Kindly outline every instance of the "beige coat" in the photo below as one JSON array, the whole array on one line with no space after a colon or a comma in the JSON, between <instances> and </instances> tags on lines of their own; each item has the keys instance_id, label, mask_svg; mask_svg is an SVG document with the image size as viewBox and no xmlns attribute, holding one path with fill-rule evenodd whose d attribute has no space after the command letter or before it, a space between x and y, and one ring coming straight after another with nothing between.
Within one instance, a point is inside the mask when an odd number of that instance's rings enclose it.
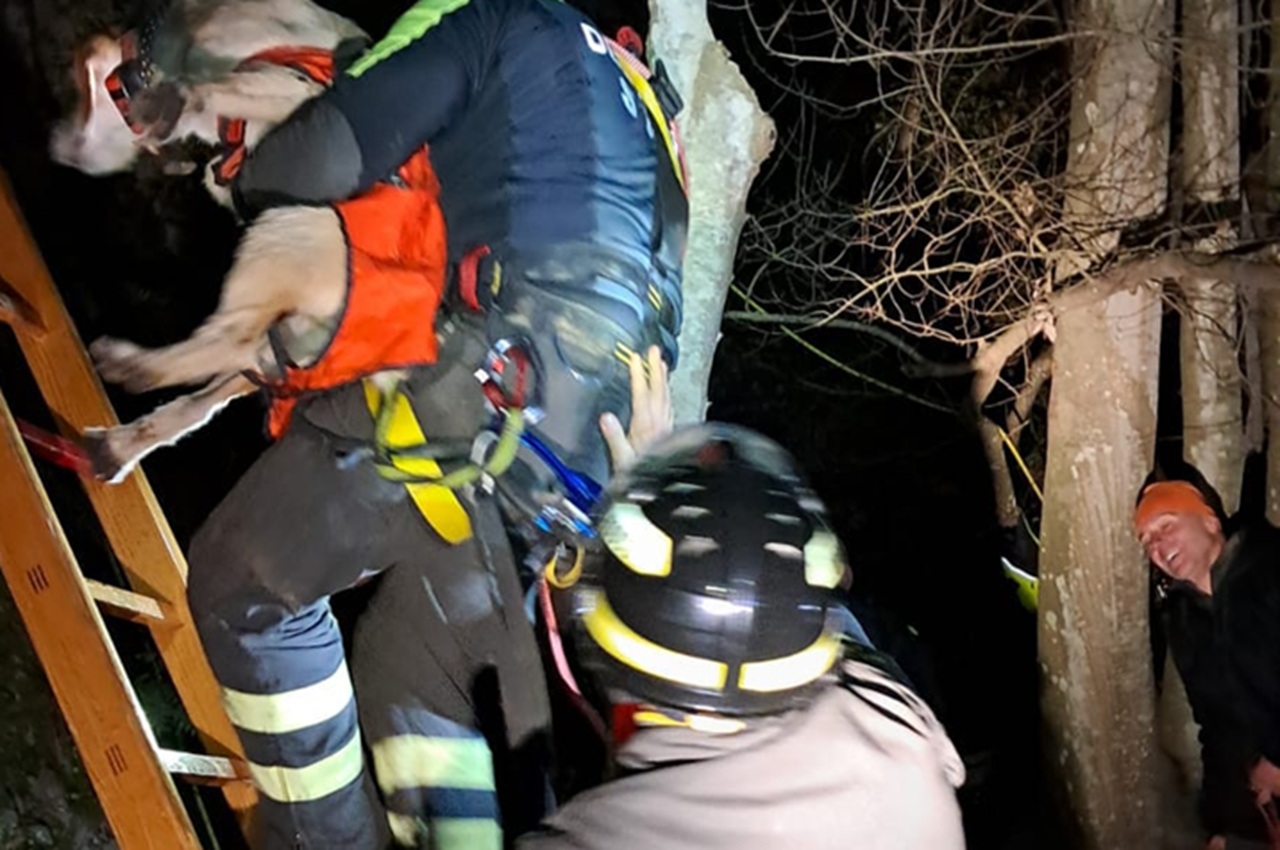
<instances>
[{"instance_id":1,"label":"beige coat","mask_svg":"<svg viewBox=\"0 0 1280 850\"><path fill-rule=\"evenodd\" d=\"M547 832L522 837L518 850L765 850L771 848L885 850L963 850L964 839L955 789L964 782L964 769L956 750L932 712L915 694L873 666L851 660L844 663L845 685L834 684L805 709L757 723L741 733L716 736L681 728L642 728L619 752L619 765L636 772L577 796L546 823Z\"/></svg>"}]
</instances>

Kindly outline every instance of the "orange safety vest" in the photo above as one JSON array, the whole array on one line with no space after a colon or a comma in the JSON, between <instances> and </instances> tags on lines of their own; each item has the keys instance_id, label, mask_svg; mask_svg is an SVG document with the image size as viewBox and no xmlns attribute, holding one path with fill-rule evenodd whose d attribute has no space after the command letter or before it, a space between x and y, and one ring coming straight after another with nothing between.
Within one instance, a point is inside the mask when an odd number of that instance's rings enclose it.
<instances>
[{"instance_id":1,"label":"orange safety vest","mask_svg":"<svg viewBox=\"0 0 1280 850\"><path fill-rule=\"evenodd\" d=\"M447 259L445 222L438 203L439 185L424 147L397 171L403 185L380 183L361 196L331 205L340 217L348 249L347 298L335 334L316 363L306 368L284 364L284 378L268 386L273 397L268 422L269 433L276 439L286 430L300 395L335 388L382 370L435 363L438 345L434 329L437 308L445 290Z\"/></svg>"}]
</instances>

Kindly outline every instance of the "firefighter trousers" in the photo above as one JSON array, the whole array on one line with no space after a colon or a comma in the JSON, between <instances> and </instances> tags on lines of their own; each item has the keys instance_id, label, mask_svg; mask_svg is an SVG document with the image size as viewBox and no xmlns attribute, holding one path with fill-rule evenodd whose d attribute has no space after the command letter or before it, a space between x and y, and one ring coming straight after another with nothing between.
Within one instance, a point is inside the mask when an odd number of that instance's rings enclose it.
<instances>
[{"instance_id":1,"label":"firefighter trousers","mask_svg":"<svg viewBox=\"0 0 1280 850\"><path fill-rule=\"evenodd\" d=\"M510 833L532 825L542 813L541 775L549 717L545 683L531 627L522 610L520 586L499 511L488 497L462 496L475 530L471 538L452 546L432 530L400 484L385 481L367 459L351 461L350 440L371 437L371 422L359 385L326 393L300 409L288 432L255 463L198 531L190 548L189 598L195 620L262 799L253 826L255 850L384 850L391 841L405 847L497 849L503 845L498 798ZM477 340L442 339L441 363L411 382L409 392L425 428L442 439L474 434L485 417L478 387L469 375ZM353 632L350 668L329 597L372 576L376 587Z\"/></svg>"}]
</instances>

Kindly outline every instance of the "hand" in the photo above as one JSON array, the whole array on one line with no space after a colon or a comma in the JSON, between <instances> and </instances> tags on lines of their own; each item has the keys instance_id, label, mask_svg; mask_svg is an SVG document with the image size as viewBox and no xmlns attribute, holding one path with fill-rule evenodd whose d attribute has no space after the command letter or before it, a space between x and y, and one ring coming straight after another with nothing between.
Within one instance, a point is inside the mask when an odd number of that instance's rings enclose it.
<instances>
[{"instance_id":1,"label":"hand","mask_svg":"<svg viewBox=\"0 0 1280 850\"><path fill-rule=\"evenodd\" d=\"M630 467L640 453L651 444L671 431L674 425L668 378L668 368L658 347L653 345L647 352L648 373L639 354L632 353L629 361L632 393L632 415L630 432L624 433L618 417L611 412L601 415L600 427L610 452L614 475Z\"/></svg>"},{"instance_id":2,"label":"hand","mask_svg":"<svg viewBox=\"0 0 1280 850\"><path fill-rule=\"evenodd\" d=\"M1273 796L1280 796L1280 769L1264 757L1258 760L1250 771L1249 778L1250 787L1256 795L1257 804L1261 806L1269 802Z\"/></svg>"},{"instance_id":3,"label":"hand","mask_svg":"<svg viewBox=\"0 0 1280 850\"><path fill-rule=\"evenodd\" d=\"M1226 840L1224 836L1216 835L1210 838L1206 843L1205 850L1226 850Z\"/></svg>"}]
</instances>

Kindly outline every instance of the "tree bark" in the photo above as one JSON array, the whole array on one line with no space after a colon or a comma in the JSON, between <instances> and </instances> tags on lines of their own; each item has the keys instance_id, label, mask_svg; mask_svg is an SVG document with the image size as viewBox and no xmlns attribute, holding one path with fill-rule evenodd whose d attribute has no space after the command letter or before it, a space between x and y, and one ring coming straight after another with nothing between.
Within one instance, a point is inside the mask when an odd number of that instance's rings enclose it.
<instances>
[{"instance_id":1,"label":"tree bark","mask_svg":"<svg viewBox=\"0 0 1280 850\"><path fill-rule=\"evenodd\" d=\"M1233 281L1202 277L1182 283L1186 308L1181 321L1181 370L1185 455L1218 491L1229 514L1238 509L1245 454L1239 352L1237 293ZM1182 177L1188 199L1199 204L1214 204L1237 199L1240 175L1238 97L1238 12L1234 0L1184 0L1182 70L1184 115ZM1197 245L1200 250L1228 248L1233 235L1225 231Z\"/></svg>"},{"instance_id":2,"label":"tree bark","mask_svg":"<svg viewBox=\"0 0 1280 850\"><path fill-rule=\"evenodd\" d=\"M1122 292L1059 318L1053 383L1049 409L1049 446L1045 479L1046 504L1041 529L1039 642L1051 763L1061 766L1060 782L1088 848L1154 847L1159 838L1155 788L1154 692L1147 627L1147 568L1129 522L1135 491L1148 470L1154 450L1160 305L1156 291Z\"/></svg>"},{"instance_id":3,"label":"tree bark","mask_svg":"<svg viewBox=\"0 0 1280 850\"><path fill-rule=\"evenodd\" d=\"M1258 291L1256 301L1263 393L1260 402L1263 406L1267 437L1266 516L1271 523L1280 525L1280 291ZM1271 49L1271 73L1267 117L1269 139L1263 177L1265 191L1258 193L1265 202L1266 221L1273 221L1280 210L1280 199L1270 188L1280 184L1280 83L1276 75L1280 72L1280 50ZM1280 14L1273 14L1270 23L1271 45L1280 45Z\"/></svg>"},{"instance_id":4,"label":"tree bark","mask_svg":"<svg viewBox=\"0 0 1280 850\"><path fill-rule=\"evenodd\" d=\"M1180 322L1180 359L1184 457L1196 466L1219 493L1229 515L1238 509L1246 454L1239 355L1238 292L1232 279L1200 276L1184 280L1181 286L1184 305ZM1235 0L1182 0L1183 49L1181 57L1183 112L1182 184L1188 200L1201 207L1239 199L1240 174L1239 135L1239 15ZM1201 774L1198 728L1188 704L1185 688L1174 665L1167 663L1157 709L1160 747L1176 767L1178 811L1192 809ZM1222 250L1235 240L1225 222L1222 231L1195 244L1198 250Z\"/></svg>"},{"instance_id":5,"label":"tree bark","mask_svg":"<svg viewBox=\"0 0 1280 850\"><path fill-rule=\"evenodd\" d=\"M1154 457L1161 301L1155 287L1139 283L1057 316L1041 541L1039 639L1049 763L1060 766L1055 783L1071 809L1085 848L1158 847L1161 833L1155 781L1154 689L1148 638L1148 571L1129 524L1134 496ZM1077 272L1118 244L1117 222L1154 214L1165 204L1168 139L1169 61L1168 39L1172 5L1160 0L1087 0L1076 8L1078 30L1101 34L1076 44L1065 218L1083 251L1059 273Z\"/></svg>"},{"instance_id":6,"label":"tree bark","mask_svg":"<svg viewBox=\"0 0 1280 850\"><path fill-rule=\"evenodd\" d=\"M684 264L684 324L681 336L681 361L672 377L672 398L677 422L699 421L705 417L708 386L726 294L732 277L738 239L747 215L746 202L750 186L774 144L775 127L723 45L717 41L708 23L705 3L688 0L651 0L651 54L664 62L686 105L678 117L689 175L690 222L688 247Z\"/></svg>"},{"instance_id":7,"label":"tree bark","mask_svg":"<svg viewBox=\"0 0 1280 850\"><path fill-rule=\"evenodd\" d=\"M1258 306L1257 316L1263 389L1263 404L1267 436L1266 517L1272 524L1280 524L1280 290L1259 290L1255 301ZM1280 142L1280 134L1277 129L1273 131L1273 138Z\"/></svg>"}]
</instances>

